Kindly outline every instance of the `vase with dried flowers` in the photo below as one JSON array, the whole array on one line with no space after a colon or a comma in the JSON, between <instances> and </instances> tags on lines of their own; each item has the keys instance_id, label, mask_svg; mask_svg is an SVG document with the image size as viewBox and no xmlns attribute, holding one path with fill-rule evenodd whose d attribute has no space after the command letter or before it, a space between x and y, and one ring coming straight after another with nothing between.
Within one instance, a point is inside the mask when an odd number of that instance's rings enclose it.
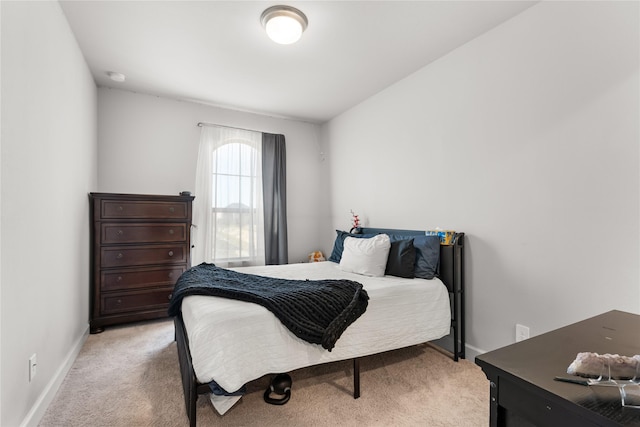
<instances>
[{"instance_id":1,"label":"vase with dried flowers","mask_svg":"<svg viewBox=\"0 0 640 427\"><path fill-rule=\"evenodd\" d=\"M352 216L352 226L351 230L357 229L358 228L361 226L361 222L358 215L352 210L350 210L350 212Z\"/></svg>"}]
</instances>

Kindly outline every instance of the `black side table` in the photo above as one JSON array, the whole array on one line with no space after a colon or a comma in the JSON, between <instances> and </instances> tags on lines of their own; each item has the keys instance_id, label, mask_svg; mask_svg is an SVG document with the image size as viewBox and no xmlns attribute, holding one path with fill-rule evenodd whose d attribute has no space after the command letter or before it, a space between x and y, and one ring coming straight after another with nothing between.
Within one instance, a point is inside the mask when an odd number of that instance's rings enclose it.
<instances>
[{"instance_id":1,"label":"black side table","mask_svg":"<svg viewBox=\"0 0 640 427\"><path fill-rule=\"evenodd\" d=\"M630 356L640 354L640 315L615 310L603 314L476 357L475 361L483 370L490 382L490 426L541 427L640 426L640 409L622 407L618 387L587 386L555 381L554 376L567 376L566 369L579 352L609 353Z\"/></svg>"}]
</instances>

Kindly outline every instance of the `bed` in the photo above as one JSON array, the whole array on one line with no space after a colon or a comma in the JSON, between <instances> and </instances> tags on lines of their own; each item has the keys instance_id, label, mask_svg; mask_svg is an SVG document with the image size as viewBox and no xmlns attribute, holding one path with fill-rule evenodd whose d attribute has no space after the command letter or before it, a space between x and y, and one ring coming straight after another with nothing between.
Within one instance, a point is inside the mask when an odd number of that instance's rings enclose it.
<instances>
[{"instance_id":1,"label":"bed","mask_svg":"<svg viewBox=\"0 0 640 427\"><path fill-rule=\"evenodd\" d=\"M249 274L287 279L344 279L360 282L370 298L366 311L345 330L330 351L300 339L285 328L275 316L265 308L251 303L213 296L188 296L183 299L180 311L175 317L176 337L186 410L191 425L196 426L196 403L199 395L211 393L210 383L214 383L229 391L237 390L250 381L266 375L287 372L304 367L341 360L353 359L354 379L354 399L360 396L359 365L360 357L423 343L452 335L451 349L446 349L456 361L464 356L465 335L464 326L464 233L456 233L449 245L439 245L439 262L437 276L431 280L390 276L372 277L344 271L338 262L326 262L238 268L234 270ZM356 231L362 238L384 234L395 236L395 240L425 235L426 231L371 228L363 228Z\"/></svg>"}]
</instances>

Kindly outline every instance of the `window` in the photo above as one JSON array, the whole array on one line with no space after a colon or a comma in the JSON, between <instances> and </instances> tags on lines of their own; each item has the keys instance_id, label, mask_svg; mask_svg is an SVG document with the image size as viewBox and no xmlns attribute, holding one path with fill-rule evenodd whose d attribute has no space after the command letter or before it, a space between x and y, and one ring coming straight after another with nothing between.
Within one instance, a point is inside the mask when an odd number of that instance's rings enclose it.
<instances>
[{"instance_id":1,"label":"window","mask_svg":"<svg viewBox=\"0 0 640 427\"><path fill-rule=\"evenodd\" d=\"M264 211L262 195L262 133L218 126L209 126L202 129L196 174L196 188L193 217L194 230L192 235L194 244L192 255L194 263L208 262L223 267L230 267L246 265L264 265Z\"/></svg>"},{"instance_id":2,"label":"window","mask_svg":"<svg viewBox=\"0 0 640 427\"><path fill-rule=\"evenodd\" d=\"M256 174L259 168L257 166L260 154L255 148L241 140L230 140L213 151L212 192L212 211L213 221L216 225L213 253L213 257L216 262L238 263L253 258L258 250L258 226L256 222L260 214L255 210L263 208L260 198L262 192L257 190L261 185L261 181Z\"/></svg>"}]
</instances>

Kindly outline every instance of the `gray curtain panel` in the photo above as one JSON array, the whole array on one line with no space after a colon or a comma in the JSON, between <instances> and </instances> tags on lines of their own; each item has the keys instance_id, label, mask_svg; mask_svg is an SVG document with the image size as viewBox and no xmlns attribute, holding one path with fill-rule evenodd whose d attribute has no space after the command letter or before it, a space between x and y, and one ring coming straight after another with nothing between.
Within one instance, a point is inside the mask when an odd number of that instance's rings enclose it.
<instances>
[{"instance_id":1,"label":"gray curtain panel","mask_svg":"<svg viewBox=\"0 0 640 427\"><path fill-rule=\"evenodd\" d=\"M264 221L265 243L265 265L288 264L288 248L286 202L286 158L285 135L262 133L262 163L263 185Z\"/></svg>"}]
</instances>

